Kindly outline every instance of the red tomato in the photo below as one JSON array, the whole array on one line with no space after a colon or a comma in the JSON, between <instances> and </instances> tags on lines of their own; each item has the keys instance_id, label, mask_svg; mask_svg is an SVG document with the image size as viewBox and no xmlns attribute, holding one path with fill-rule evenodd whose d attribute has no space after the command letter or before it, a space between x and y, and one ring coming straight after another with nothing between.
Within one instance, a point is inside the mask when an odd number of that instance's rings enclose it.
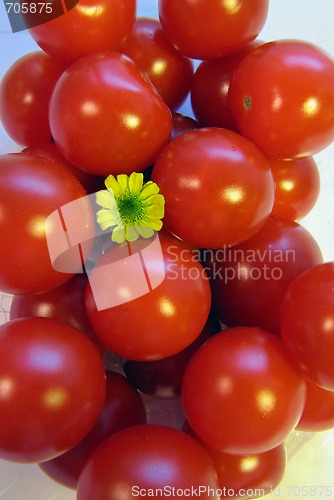
<instances>
[{"instance_id":1,"label":"red tomato","mask_svg":"<svg viewBox=\"0 0 334 500\"><path fill-rule=\"evenodd\" d=\"M213 316L210 316L204 328L199 336L194 342L185 349L174 355L160 360L143 362L137 361L126 361L123 368L127 377L135 387L143 393L151 395L158 398L166 399L179 398L181 394L181 388L183 375L187 364L196 350L209 338L215 333L221 330L219 323Z\"/></svg>"},{"instance_id":2,"label":"red tomato","mask_svg":"<svg viewBox=\"0 0 334 500\"><path fill-rule=\"evenodd\" d=\"M184 1L180 7L180 0L159 0L159 17L168 37L178 50L187 56L197 59L213 59L237 51L256 38L264 25L267 18L269 4L268 0L244 0L232 1L210 0Z\"/></svg>"},{"instance_id":3,"label":"red tomato","mask_svg":"<svg viewBox=\"0 0 334 500\"><path fill-rule=\"evenodd\" d=\"M148 75L153 85L164 100L170 109L177 109L184 101L189 93L193 74L193 62L176 50L166 37L165 33L159 21L154 19L138 18L135 23L133 29L124 41L121 48L121 52L131 58L137 65L142 70Z\"/></svg>"},{"instance_id":4,"label":"red tomato","mask_svg":"<svg viewBox=\"0 0 334 500\"><path fill-rule=\"evenodd\" d=\"M302 416L295 429L308 432L315 432L328 430L334 428L334 392L326 390L314 384L306 379L306 401Z\"/></svg>"},{"instance_id":5,"label":"red tomato","mask_svg":"<svg viewBox=\"0 0 334 500\"><path fill-rule=\"evenodd\" d=\"M192 81L191 90L191 104L195 116L202 126L213 126L231 129L231 130L238 131L237 125L232 115L228 102L228 92L231 80L235 69L242 59L252 50L264 42L256 40L246 46L241 50L232 54L216 59L201 62L197 68Z\"/></svg>"},{"instance_id":6,"label":"red tomato","mask_svg":"<svg viewBox=\"0 0 334 500\"><path fill-rule=\"evenodd\" d=\"M280 332L280 307L289 285L296 277L306 270L323 261L321 251L316 241L307 230L295 222L279 218L271 217L258 233L242 244L212 252L204 252L203 258L208 260L214 310L222 322L229 326L257 326L276 334Z\"/></svg>"},{"instance_id":7,"label":"red tomato","mask_svg":"<svg viewBox=\"0 0 334 500\"><path fill-rule=\"evenodd\" d=\"M312 156L328 146L334 140L334 61L318 47L303 41L280 40L264 44L254 50L243 59L234 73L229 90L229 105L241 133L261 149L266 156L281 159Z\"/></svg>"},{"instance_id":8,"label":"red tomato","mask_svg":"<svg viewBox=\"0 0 334 500\"><path fill-rule=\"evenodd\" d=\"M328 390L334 391L334 262L327 262L313 267L296 278L290 285L282 304L281 317L281 336L285 347L295 364L310 381Z\"/></svg>"},{"instance_id":9,"label":"red tomato","mask_svg":"<svg viewBox=\"0 0 334 500\"><path fill-rule=\"evenodd\" d=\"M119 50L123 39L131 30L135 20L136 10L136 0L83 0L79 0L76 5L64 15L45 23L30 29L29 33L41 48L47 53L66 62L71 62L93 52L108 50Z\"/></svg>"},{"instance_id":10,"label":"red tomato","mask_svg":"<svg viewBox=\"0 0 334 500\"><path fill-rule=\"evenodd\" d=\"M1 425L0 430L0 455L2 459L20 462L34 462L47 460L60 454L74 446L84 437L94 424L102 407L105 396L105 371L101 357L91 341L76 329L52 319L40 318L24 318L8 322L0 327L0 384L2 396L0 400Z\"/></svg>"},{"instance_id":11,"label":"red tomato","mask_svg":"<svg viewBox=\"0 0 334 500\"><path fill-rule=\"evenodd\" d=\"M22 294L43 292L57 287L69 280L79 269L74 269L72 274L60 272L53 268L48 248L45 221L49 215L66 204L78 198L84 197L86 193L77 179L66 169L60 164L47 159L18 153L0 156L0 211L2 215L0 222L0 232L2 236L1 246L0 273L0 289L11 294ZM90 204L83 199L76 223L82 228L86 242L81 245L83 254L86 258L90 251L95 232L95 227Z\"/></svg>"},{"instance_id":12,"label":"red tomato","mask_svg":"<svg viewBox=\"0 0 334 500\"><path fill-rule=\"evenodd\" d=\"M112 248L102 256L90 274L90 283L95 282L94 291L102 298L123 299L116 306L111 303L108 308L98 310L97 300L91 286L87 286L86 307L89 319L95 333L106 347L123 358L141 361L152 361L173 355L190 345L201 333L209 314L211 302L210 286L204 270L197 260L189 259L190 252L175 239L160 236L161 252L158 248L150 249L151 240L139 240L131 245L132 260L125 263L129 255L127 244L122 244ZM141 290L142 295L137 296L138 284L142 282L146 286ZM119 280L118 268L123 274ZM140 261L138 252L142 252ZM187 255L187 262L183 261Z\"/></svg>"},{"instance_id":13,"label":"red tomato","mask_svg":"<svg viewBox=\"0 0 334 500\"><path fill-rule=\"evenodd\" d=\"M134 496L157 498L163 496L182 496L184 491L187 496L193 496L194 490L199 498L213 498L213 493L217 488L217 475L210 458L201 446L192 438L181 431L165 426L148 424L130 427L119 432L102 443L89 458L79 479L77 494L77 500L106 500L120 500L133 500Z\"/></svg>"},{"instance_id":14,"label":"red tomato","mask_svg":"<svg viewBox=\"0 0 334 500\"><path fill-rule=\"evenodd\" d=\"M10 315L10 319L15 319L27 317L44 317L57 319L85 333L97 346L101 352L105 351L96 337L89 323L86 312L84 301L84 294L87 283L87 275L82 274L78 274L61 286L50 291L42 293L19 295L14 296L11 304Z\"/></svg>"},{"instance_id":15,"label":"red tomato","mask_svg":"<svg viewBox=\"0 0 334 500\"><path fill-rule=\"evenodd\" d=\"M79 444L65 453L51 460L39 464L39 467L49 476L56 481L70 488L76 489L79 477L89 456L98 445L108 437L125 428L134 425L146 423L146 410L140 395L127 381L123 376L118 373L112 372L107 372L107 391L105 403L94 426Z\"/></svg>"},{"instance_id":16,"label":"red tomato","mask_svg":"<svg viewBox=\"0 0 334 500\"><path fill-rule=\"evenodd\" d=\"M171 113L162 99L153 88L151 84L130 59L116 52L92 53L71 65L63 74L57 83L50 102L50 124L53 137L60 151L70 163L96 175L104 175L124 173L128 174L134 171L141 171L152 164L169 139L172 127Z\"/></svg>"},{"instance_id":17,"label":"red tomato","mask_svg":"<svg viewBox=\"0 0 334 500\"><path fill-rule=\"evenodd\" d=\"M246 139L234 132L224 129L208 128L193 130L178 137L170 143L159 156L153 168L152 180L158 184L166 201L164 223L169 230L183 240L197 247L214 248L221 248L225 245L235 245L250 238L261 228L268 218L272 209L274 198L274 181L267 161L259 150Z\"/></svg>"},{"instance_id":18,"label":"red tomato","mask_svg":"<svg viewBox=\"0 0 334 500\"><path fill-rule=\"evenodd\" d=\"M173 111L172 116L172 126L171 141L177 137L182 134L200 127L200 125L197 121L190 117Z\"/></svg>"},{"instance_id":19,"label":"red tomato","mask_svg":"<svg viewBox=\"0 0 334 500\"><path fill-rule=\"evenodd\" d=\"M20 58L8 69L1 82L0 89L0 105L1 121L7 133L14 141L23 146L39 144L50 140L51 134L48 117L49 102L54 86L66 67L63 63L55 60L40 50L28 54Z\"/></svg>"},{"instance_id":20,"label":"red tomato","mask_svg":"<svg viewBox=\"0 0 334 500\"><path fill-rule=\"evenodd\" d=\"M93 193L101 189L105 189L104 182L104 178L98 177L100 176L95 176L75 167L66 160L60 152L56 145L52 141L43 143L41 142L37 145L30 147L26 148L21 152L28 154L36 156L40 156L48 159L56 161L60 163L70 170L73 175L78 179L88 194Z\"/></svg>"},{"instance_id":21,"label":"red tomato","mask_svg":"<svg viewBox=\"0 0 334 500\"><path fill-rule=\"evenodd\" d=\"M315 205L319 195L320 189L320 176L318 168L314 158L308 157L288 161L282 160L269 160L276 186L274 206L272 211L272 215L287 218L293 220L301 219L308 214Z\"/></svg>"},{"instance_id":22,"label":"red tomato","mask_svg":"<svg viewBox=\"0 0 334 500\"><path fill-rule=\"evenodd\" d=\"M201 440L213 449L234 454L252 454L267 451L281 444L299 421L303 410L305 399L305 383L303 378L297 371L286 355L280 340L275 336L258 328L238 327L216 334L198 349L188 364L183 378L182 397L185 413L191 427Z\"/></svg>"}]
</instances>

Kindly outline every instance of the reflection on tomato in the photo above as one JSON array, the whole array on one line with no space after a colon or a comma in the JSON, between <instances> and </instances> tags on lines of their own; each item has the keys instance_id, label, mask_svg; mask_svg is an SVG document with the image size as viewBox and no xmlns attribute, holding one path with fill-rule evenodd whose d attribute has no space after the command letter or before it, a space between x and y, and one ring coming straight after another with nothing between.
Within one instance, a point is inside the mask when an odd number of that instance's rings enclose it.
<instances>
[{"instance_id":1,"label":"reflection on tomato","mask_svg":"<svg viewBox=\"0 0 334 500\"><path fill-rule=\"evenodd\" d=\"M208 253L212 293L214 310L222 322L229 326L258 326L279 335L280 327L280 307L284 296L290 284L295 278L306 270L323 261L321 251L316 241L307 230L295 222L275 217L271 217L257 234L242 244L227 248Z\"/></svg>"},{"instance_id":2,"label":"reflection on tomato","mask_svg":"<svg viewBox=\"0 0 334 500\"><path fill-rule=\"evenodd\" d=\"M253 144L238 134L230 130L215 128L201 128L185 133L170 142L159 156L153 168L152 180L158 184L166 201L164 223L169 230L187 243L203 248L221 248L225 245L234 245L248 239L260 229L269 217L274 201L274 181L267 160Z\"/></svg>"},{"instance_id":3,"label":"reflection on tomato","mask_svg":"<svg viewBox=\"0 0 334 500\"><path fill-rule=\"evenodd\" d=\"M165 496L174 491L183 491L187 493L205 486L205 491L200 494L200 498L217 498L211 494L218 488L216 472L210 458L201 446L192 438L181 431L165 426L148 424L139 426L133 426L123 430L112 436L101 444L89 458L79 479L77 494L77 500L106 500L120 500L132 500L134 496L150 496L157 499L154 489L159 488L166 491Z\"/></svg>"},{"instance_id":4,"label":"reflection on tomato","mask_svg":"<svg viewBox=\"0 0 334 500\"><path fill-rule=\"evenodd\" d=\"M129 256L127 243L113 247L100 258L90 275L90 282L97 280L99 296L109 297L112 288L113 297L127 297L127 301L99 310L90 285L88 285L86 295L86 306L88 317L96 335L109 350L124 358L142 361L152 361L170 356L187 347L200 335L210 312L211 300L210 286L205 271L199 262L190 260L191 253L175 238L161 234L159 238L162 252L155 247L144 261L129 274L124 274L125 282L115 282L114 266L125 266L124 259ZM134 295L136 288L132 286L135 279L140 281L145 274L151 283L156 283L164 269L165 275L161 283L140 297ZM146 248L153 241L152 240L139 240L131 245L133 255ZM103 274L99 273L103 266Z\"/></svg>"},{"instance_id":5,"label":"reflection on tomato","mask_svg":"<svg viewBox=\"0 0 334 500\"><path fill-rule=\"evenodd\" d=\"M268 157L280 159L287 159L312 156L328 146L334 140L334 60L318 47L306 42L289 40L278 40L261 45L243 59L234 73L229 90L229 103L240 132L251 141Z\"/></svg>"},{"instance_id":6,"label":"reflection on tomato","mask_svg":"<svg viewBox=\"0 0 334 500\"><path fill-rule=\"evenodd\" d=\"M55 60L40 50L28 54L17 60L7 71L1 80L0 95L1 121L7 133L14 141L23 146L34 145L50 140L51 134L48 117L49 101L56 82L66 67L63 63Z\"/></svg>"},{"instance_id":7,"label":"reflection on tomato","mask_svg":"<svg viewBox=\"0 0 334 500\"><path fill-rule=\"evenodd\" d=\"M0 408L1 419L0 434L0 455L2 459L20 462L36 462L50 459L66 451L78 443L94 425L105 399L105 371L101 357L92 342L78 330L58 321L47 318L24 318L8 322L0 327L0 385L1 389Z\"/></svg>"},{"instance_id":8,"label":"reflection on tomato","mask_svg":"<svg viewBox=\"0 0 334 500\"><path fill-rule=\"evenodd\" d=\"M186 417L191 427L201 440L213 449L234 454L252 454L267 451L281 444L299 421L303 410L305 399L305 379L297 372L287 356L279 338L259 328L235 327L215 335L197 350L188 364L183 378L182 397Z\"/></svg>"},{"instance_id":9,"label":"reflection on tomato","mask_svg":"<svg viewBox=\"0 0 334 500\"><path fill-rule=\"evenodd\" d=\"M94 426L79 444L65 453L51 460L39 464L39 467L49 476L56 481L70 488L76 489L79 477L89 456L98 445L108 437L124 428L134 425L142 424L146 424L146 412L144 404L139 393L136 389L131 386L124 376L114 372L107 372L107 390L105 403Z\"/></svg>"},{"instance_id":10,"label":"reflection on tomato","mask_svg":"<svg viewBox=\"0 0 334 500\"><path fill-rule=\"evenodd\" d=\"M78 180L65 168L60 164L44 158L19 153L0 156L0 211L2 216L0 220L1 246L0 275L0 289L11 294L39 293L56 288L70 279L77 270L70 274L57 271L52 266L47 244L45 221L50 214L64 205L78 198L84 197L86 193ZM81 225L87 238L87 243L82 246L86 258L89 253L91 246L90 240L94 238L95 228L91 207L88 202L83 201L77 223Z\"/></svg>"},{"instance_id":11,"label":"reflection on tomato","mask_svg":"<svg viewBox=\"0 0 334 500\"><path fill-rule=\"evenodd\" d=\"M312 382L327 390L334 391L334 262L327 262L310 268L294 280L289 287L282 304L281 317L281 334L284 345L291 358L305 376Z\"/></svg>"},{"instance_id":12,"label":"reflection on tomato","mask_svg":"<svg viewBox=\"0 0 334 500\"><path fill-rule=\"evenodd\" d=\"M141 171L152 164L169 139L172 127L171 113L148 79L129 58L117 52L106 51L91 54L77 61L66 70L56 84L50 103L50 124L53 138L60 151L70 163L90 173L103 176L122 173L129 174L135 171Z\"/></svg>"},{"instance_id":13,"label":"reflection on tomato","mask_svg":"<svg viewBox=\"0 0 334 500\"><path fill-rule=\"evenodd\" d=\"M126 38L123 43L120 51L131 58L137 65L142 70L147 74L155 88L164 100L170 109L177 109L183 102L189 92L193 74L193 64L191 59L184 57L180 52L176 50L166 37L165 33L159 21L154 19L138 18L135 23L133 29Z\"/></svg>"}]
</instances>

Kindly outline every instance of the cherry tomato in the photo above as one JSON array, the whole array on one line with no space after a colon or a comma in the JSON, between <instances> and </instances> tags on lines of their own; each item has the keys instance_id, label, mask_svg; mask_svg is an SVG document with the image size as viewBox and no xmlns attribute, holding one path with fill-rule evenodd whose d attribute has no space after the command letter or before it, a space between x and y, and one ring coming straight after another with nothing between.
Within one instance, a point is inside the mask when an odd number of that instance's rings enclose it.
<instances>
[{"instance_id":1,"label":"cherry tomato","mask_svg":"<svg viewBox=\"0 0 334 500\"><path fill-rule=\"evenodd\" d=\"M72 274L60 272L53 268L48 247L45 221L49 215L66 204L78 198L83 198L87 194L77 179L65 168L61 164L39 157L18 153L0 156L0 211L2 215L0 222L0 231L2 235L0 267L0 289L11 294L22 294L43 292L57 287L69 280L80 269L74 269ZM95 227L91 208L88 202L83 199L81 203L81 209L77 216L73 213L85 236L85 241L81 245L83 256L87 257L90 251L95 232Z\"/></svg>"},{"instance_id":2,"label":"cherry tomato","mask_svg":"<svg viewBox=\"0 0 334 500\"><path fill-rule=\"evenodd\" d=\"M225 128L238 132L238 128L228 104L228 92L230 84L234 71L242 59L252 50L264 42L256 40L239 51L224 57L207 61L202 61L197 68L192 81L191 90L191 105L195 116L202 126L213 126Z\"/></svg>"},{"instance_id":3,"label":"cherry tomato","mask_svg":"<svg viewBox=\"0 0 334 500\"><path fill-rule=\"evenodd\" d=\"M90 275L90 284L87 288L86 297L86 306L88 317L96 335L106 347L116 354L124 358L140 361L152 361L173 355L190 345L201 333L210 312L211 300L210 286L204 269L197 260L192 261L190 251L178 243L177 239L160 235L161 250L156 246L152 249L152 240L139 240L131 245L132 260L125 261L129 256L128 246L124 244L113 247L100 258ZM111 301L109 307L99 309L96 294ZM119 269L130 269L122 274L122 281L115 280L115 275L119 276ZM137 295L138 285L144 280L144 288L139 290L143 295ZM115 306L113 300L121 299ZM187 262L183 261L187 255ZM138 253L141 252L141 261Z\"/></svg>"},{"instance_id":4,"label":"cherry tomato","mask_svg":"<svg viewBox=\"0 0 334 500\"><path fill-rule=\"evenodd\" d=\"M234 454L252 454L267 451L281 444L299 421L303 410L305 399L305 379L297 372L287 356L279 338L259 328L236 327L217 334L198 349L188 364L183 379L182 396L185 413L191 427L201 440L213 449Z\"/></svg>"},{"instance_id":5,"label":"cherry tomato","mask_svg":"<svg viewBox=\"0 0 334 500\"><path fill-rule=\"evenodd\" d=\"M121 48L121 52L131 58L137 65L142 70L147 74L155 88L164 100L170 109L177 109L184 101L189 93L193 74L193 62L176 50L166 37L165 33L159 21L154 19L138 18L135 23L133 29L125 39Z\"/></svg>"},{"instance_id":6,"label":"cherry tomato","mask_svg":"<svg viewBox=\"0 0 334 500\"><path fill-rule=\"evenodd\" d=\"M281 336L287 352L304 375L312 382L328 390L334 391L334 270L334 262L327 262L313 267L296 278L289 287L282 304L281 317Z\"/></svg>"},{"instance_id":7,"label":"cherry tomato","mask_svg":"<svg viewBox=\"0 0 334 500\"><path fill-rule=\"evenodd\" d=\"M79 331L63 323L47 318L23 318L5 323L0 328L0 385L1 389L0 408L1 417L0 438L0 455L3 459L21 462L34 462L47 460L60 454L74 446L84 437L94 424L102 407L105 396L105 372L102 360L93 343Z\"/></svg>"},{"instance_id":8,"label":"cherry tomato","mask_svg":"<svg viewBox=\"0 0 334 500\"><path fill-rule=\"evenodd\" d=\"M110 174L129 173L142 170L152 164L169 139L172 127L171 114L167 106L144 75L128 57L116 52L93 53L74 63L66 70L58 81L50 101L50 124L53 138L60 151L70 163L90 173L106 176Z\"/></svg>"},{"instance_id":9,"label":"cherry tomato","mask_svg":"<svg viewBox=\"0 0 334 500\"><path fill-rule=\"evenodd\" d=\"M306 400L302 416L296 427L297 430L312 432L322 431L332 429L334 426L334 392L326 390L313 383L306 379Z\"/></svg>"},{"instance_id":10,"label":"cherry tomato","mask_svg":"<svg viewBox=\"0 0 334 500\"><path fill-rule=\"evenodd\" d=\"M213 305L215 311L221 321L229 326L258 326L278 335L280 330L280 307L286 292L291 282L304 271L323 261L321 251L316 241L307 230L295 222L275 217L271 217L257 234L242 244L212 252L204 252L203 258L208 260L210 270Z\"/></svg>"},{"instance_id":11,"label":"cherry tomato","mask_svg":"<svg viewBox=\"0 0 334 500\"><path fill-rule=\"evenodd\" d=\"M268 0L239 0L235 2L216 0L197 0L196 2L188 0L184 1L180 7L180 0L159 0L159 17L168 37L179 51L189 57L197 59L211 59L235 52L256 38L264 25L267 18L269 4Z\"/></svg>"},{"instance_id":12,"label":"cherry tomato","mask_svg":"<svg viewBox=\"0 0 334 500\"><path fill-rule=\"evenodd\" d=\"M173 111L172 116L172 126L171 141L177 137L182 134L200 127L200 125L197 121L190 117Z\"/></svg>"},{"instance_id":13,"label":"cherry tomato","mask_svg":"<svg viewBox=\"0 0 334 500\"><path fill-rule=\"evenodd\" d=\"M131 30L135 20L136 10L136 0L84 0L80 0L76 5L64 15L30 29L29 33L39 46L47 53L66 62L72 62L90 53L106 50L119 50L123 39Z\"/></svg>"},{"instance_id":14,"label":"cherry tomato","mask_svg":"<svg viewBox=\"0 0 334 500\"><path fill-rule=\"evenodd\" d=\"M135 387L143 393L151 395L155 397L164 399L175 398L179 398L181 394L181 388L183 375L187 364L196 350L209 338L215 333L221 330L219 322L211 315L201 333L193 343L185 349L174 355L160 360L143 362L137 361L126 361L123 368L127 377Z\"/></svg>"},{"instance_id":15,"label":"cherry tomato","mask_svg":"<svg viewBox=\"0 0 334 500\"><path fill-rule=\"evenodd\" d=\"M229 90L229 105L241 133L261 149L266 156L279 159L287 159L312 156L327 147L334 140L334 60L317 46L302 41L280 40L264 44L254 50L243 59L234 73Z\"/></svg>"},{"instance_id":16,"label":"cherry tomato","mask_svg":"<svg viewBox=\"0 0 334 500\"><path fill-rule=\"evenodd\" d=\"M8 69L1 82L0 89L0 103L1 121L7 133L14 141L23 146L39 144L41 142L50 140L51 134L48 117L49 100L56 82L65 69L65 65L41 51L35 51L20 58Z\"/></svg>"},{"instance_id":17,"label":"cherry tomato","mask_svg":"<svg viewBox=\"0 0 334 500\"><path fill-rule=\"evenodd\" d=\"M97 500L120 500L132 500L134 496L158 498L158 496L181 496L183 490L189 497L194 490L200 498L212 498L212 491L217 490L217 475L210 458L204 450L193 438L179 430L165 426L148 424L133 426L125 429L110 437L99 446L89 458L79 479L77 494L77 500L89 500L93 498ZM156 489L160 489L160 493L156 493Z\"/></svg>"},{"instance_id":18,"label":"cherry tomato","mask_svg":"<svg viewBox=\"0 0 334 500\"><path fill-rule=\"evenodd\" d=\"M78 329L87 335L97 346L101 352L105 351L93 332L87 317L84 301L84 294L87 283L87 275L81 274L77 274L71 279L59 287L45 293L18 295L14 296L11 304L10 315L10 319L15 319L27 317L44 317L56 319Z\"/></svg>"},{"instance_id":19,"label":"cherry tomato","mask_svg":"<svg viewBox=\"0 0 334 500\"><path fill-rule=\"evenodd\" d=\"M313 157L307 157L288 161L282 160L269 160L276 186L274 206L272 211L272 215L283 217L293 220L297 220L301 219L307 215L315 205L319 195L320 189L320 174L316 163Z\"/></svg>"},{"instance_id":20,"label":"cherry tomato","mask_svg":"<svg viewBox=\"0 0 334 500\"><path fill-rule=\"evenodd\" d=\"M152 172L152 180L158 184L166 201L164 221L166 228L183 240L197 247L212 248L221 248L225 245L235 245L250 238L261 228L268 218L272 209L274 198L274 181L267 161L259 150L246 139L232 131L216 128L204 128L191 131L180 136L170 142L157 159Z\"/></svg>"},{"instance_id":21,"label":"cherry tomato","mask_svg":"<svg viewBox=\"0 0 334 500\"><path fill-rule=\"evenodd\" d=\"M121 374L113 372L107 372L107 391L105 403L94 426L84 438L81 442L67 452L51 460L39 464L39 467L49 476L56 481L72 489L76 489L79 477L89 456L98 445L108 437L124 428L134 425L146 423L146 412L144 404L139 393L127 381Z\"/></svg>"}]
</instances>

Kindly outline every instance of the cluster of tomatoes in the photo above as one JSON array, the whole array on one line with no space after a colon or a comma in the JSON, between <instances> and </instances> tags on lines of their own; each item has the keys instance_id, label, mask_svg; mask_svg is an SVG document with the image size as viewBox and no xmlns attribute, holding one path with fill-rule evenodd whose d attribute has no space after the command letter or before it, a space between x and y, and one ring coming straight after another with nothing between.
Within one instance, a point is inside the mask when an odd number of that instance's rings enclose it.
<instances>
[{"instance_id":1,"label":"cluster of tomatoes","mask_svg":"<svg viewBox=\"0 0 334 500\"><path fill-rule=\"evenodd\" d=\"M0 290L14 295L9 321L0 327L0 457L6 460L37 463L53 479L77 491L77 499L117 500L143 496L199 496L203 498L252 497L272 492L283 477L286 460L284 442L293 430L318 431L334 427L334 263L324 262L319 246L310 233L297 222L314 208L319 192L319 171L313 156L334 141L334 61L322 48L299 40L262 42L257 38L268 16L269 0L200 0L196 2L159 0L160 20L136 18L136 0L80 0L67 14L28 30L41 49L18 59L6 72L0 86L0 117L7 134L25 149L20 152L0 155L0 230L1 236ZM80 241L65 241L58 245L86 243L82 258L98 275L99 296L108 298L109 292L126 298L115 305L99 309L88 277L79 268L60 273L52 263L45 222L51 214L78 199L104 189L104 177L142 171L146 181L156 183L165 199L164 228L152 238L112 245L110 234L96 237L96 219L93 207L87 203L73 223L80 227ZM181 399L185 420L182 429L147 422L145 394L160 399ZM137 280L137 267L125 285L103 268L139 253L142 272L150 284L149 292L131 297L131 281ZM194 119L176 113L190 92ZM110 369L110 352L122 361L122 374ZM157 278L163 264L164 279Z\"/></svg>"}]
</instances>

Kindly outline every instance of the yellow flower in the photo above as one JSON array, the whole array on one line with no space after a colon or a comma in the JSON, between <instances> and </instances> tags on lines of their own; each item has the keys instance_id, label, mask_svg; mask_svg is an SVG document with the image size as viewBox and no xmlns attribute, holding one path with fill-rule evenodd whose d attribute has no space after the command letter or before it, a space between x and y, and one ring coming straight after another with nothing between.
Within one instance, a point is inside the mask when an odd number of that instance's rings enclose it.
<instances>
[{"instance_id":1,"label":"yellow flower","mask_svg":"<svg viewBox=\"0 0 334 500\"><path fill-rule=\"evenodd\" d=\"M114 242L119 243L136 241L138 237L149 238L154 234L154 231L159 231L162 227L162 219L164 215L164 209L165 201L163 195L159 194L159 187L150 180L143 185L143 173L133 173L129 176L124 174L117 175L117 180L113 175L109 175L105 181L106 190L103 190L96 193L96 203L103 208L97 212L97 221L103 231L113 227L111 237Z\"/></svg>"}]
</instances>

